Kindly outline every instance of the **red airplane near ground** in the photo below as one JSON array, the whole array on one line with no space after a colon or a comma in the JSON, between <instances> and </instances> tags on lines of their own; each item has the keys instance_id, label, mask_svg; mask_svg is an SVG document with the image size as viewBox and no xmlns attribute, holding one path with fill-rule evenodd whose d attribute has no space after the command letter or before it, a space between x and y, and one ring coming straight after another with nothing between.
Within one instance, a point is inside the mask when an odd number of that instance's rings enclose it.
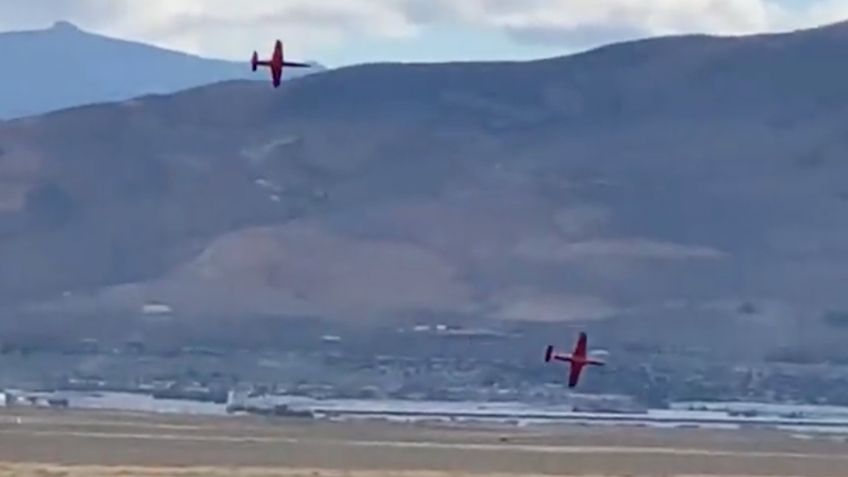
<instances>
[{"instance_id":1,"label":"red airplane near ground","mask_svg":"<svg viewBox=\"0 0 848 477\"><path fill-rule=\"evenodd\" d=\"M313 66L306 63L288 62L284 60L283 47L281 40L277 40L271 60L265 61L258 60L258 53L254 50L251 62L252 70L256 71L258 66L266 66L270 68L274 87L276 88L280 86L284 66L285 67L307 68Z\"/></svg>"},{"instance_id":2,"label":"red airplane near ground","mask_svg":"<svg viewBox=\"0 0 848 477\"><path fill-rule=\"evenodd\" d=\"M552 345L548 346L545 353L545 362L550 362L551 360L567 362L571 364L568 385L571 389L577 385L582 369L588 365L603 366L605 363L599 360L591 358L587 356L587 334L581 331L576 346L571 354L562 354L556 353Z\"/></svg>"}]
</instances>

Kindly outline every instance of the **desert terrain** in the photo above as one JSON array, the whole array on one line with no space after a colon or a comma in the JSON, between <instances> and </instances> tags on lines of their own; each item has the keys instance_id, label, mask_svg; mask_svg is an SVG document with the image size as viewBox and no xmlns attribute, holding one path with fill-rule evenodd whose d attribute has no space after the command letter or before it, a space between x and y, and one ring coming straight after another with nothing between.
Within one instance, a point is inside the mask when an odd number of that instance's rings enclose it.
<instances>
[{"instance_id":1,"label":"desert terrain","mask_svg":"<svg viewBox=\"0 0 848 477\"><path fill-rule=\"evenodd\" d=\"M23 476L55 477L158 476L360 476L364 477L521 476L551 475L572 476L765 476L838 477L848 472L848 444L828 439L804 439L766 431L664 430L572 427L522 429L436 424L405 425L376 422L333 422L173 416L157 416L80 411L57 412L10 409L0 411L0 477Z\"/></svg>"}]
</instances>

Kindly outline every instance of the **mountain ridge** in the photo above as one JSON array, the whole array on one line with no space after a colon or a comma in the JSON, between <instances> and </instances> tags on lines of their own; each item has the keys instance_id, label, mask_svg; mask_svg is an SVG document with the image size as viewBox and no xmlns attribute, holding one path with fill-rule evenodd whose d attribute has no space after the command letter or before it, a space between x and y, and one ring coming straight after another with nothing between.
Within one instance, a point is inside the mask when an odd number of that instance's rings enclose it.
<instances>
[{"instance_id":1,"label":"mountain ridge","mask_svg":"<svg viewBox=\"0 0 848 477\"><path fill-rule=\"evenodd\" d=\"M230 317L272 315L377 321L391 317L462 316L501 320L627 320L686 313L726 320L758 320L784 332L799 319L815 318L825 310L848 307L839 283L848 278L845 219L844 155L848 150L848 67L838 60L847 41L840 26L768 37L647 41L603 48L575 56L519 63L387 64L356 66L296 79L277 91L252 82L232 81L120 103L84 107L5 123L0 128L0 264L0 301L11 309L56 313L132 313L148 301L169 302L190 323L220 311ZM736 311L749 301L759 311L755 318Z\"/></svg>"}]
</instances>

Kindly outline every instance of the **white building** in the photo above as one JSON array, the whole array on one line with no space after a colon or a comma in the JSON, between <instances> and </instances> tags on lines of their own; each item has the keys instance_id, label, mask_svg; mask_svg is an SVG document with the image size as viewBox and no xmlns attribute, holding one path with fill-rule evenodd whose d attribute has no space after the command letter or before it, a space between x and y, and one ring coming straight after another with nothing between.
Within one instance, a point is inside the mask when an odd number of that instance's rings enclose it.
<instances>
[{"instance_id":1,"label":"white building","mask_svg":"<svg viewBox=\"0 0 848 477\"><path fill-rule=\"evenodd\" d=\"M150 302L142 305L142 313L146 315L168 315L172 313L173 309L169 305L161 303L154 302Z\"/></svg>"}]
</instances>

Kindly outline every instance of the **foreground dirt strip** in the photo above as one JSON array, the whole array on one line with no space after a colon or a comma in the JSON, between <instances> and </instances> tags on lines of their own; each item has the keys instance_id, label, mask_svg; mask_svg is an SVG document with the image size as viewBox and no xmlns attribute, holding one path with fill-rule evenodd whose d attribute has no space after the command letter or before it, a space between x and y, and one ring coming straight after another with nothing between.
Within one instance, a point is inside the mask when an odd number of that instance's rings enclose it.
<instances>
[{"instance_id":1,"label":"foreground dirt strip","mask_svg":"<svg viewBox=\"0 0 848 477\"><path fill-rule=\"evenodd\" d=\"M0 434L40 437L68 437L116 440L179 441L230 443L247 443L308 444L386 449L395 448L448 450L505 451L517 451L527 453L542 453L598 455L609 454L620 455L637 454L727 457L774 458L804 459L834 461L845 461L845 468L848 469L848 455L833 455L781 452L735 451L669 447L542 445L534 444L526 445L504 444L449 443L413 441L347 441L316 439L304 439L281 437L268 437L210 436L138 433L80 432L55 430L51 431L0 430Z\"/></svg>"},{"instance_id":2,"label":"foreground dirt strip","mask_svg":"<svg viewBox=\"0 0 848 477\"><path fill-rule=\"evenodd\" d=\"M99 466L66 466L18 463L0 463L0 477L515 477L519 474L523 477L550 477L542 474L468 473L425 471L384 471L320 469L252 468L193 467L189 468L143 467L117 466L113 467ZM568 475L562 474L562 477L632 477L632 474L611 475L592 474ZM663 477L717 477L712 475L663 474ZM747 475L728 475L723 477L758 477ZM788 475L776 477L794 477Z\"/></svg>"},{"instance_id":3,"label":"foreground dirt strip","mask_svg":"<svg viewBox=\"0 0 848 477\"><path fill-rule=\"evenodd\" d=\"M502 432L483 432L462 427L448 430L422 426L403 426L374 423L338 423L186 418L177 416L122 416L73 413L51 414L43 413L0 419L0 464L0 477L225 477L325 477L336 476L367 477L482 477L486 476L649 477L845 477L848 473L848 444L819 439L800 441L775 433L563 428L549 435L511 430L507 439Z\"/></svg>"},{"instance_id":4,"label":"foreground dirt strip","mask_svg":"<svg viewBox=\"0 0 848 477\"><path fill-rule=\"evenodd\" d=\"M373 442L361 447L354 442L309 441L293 444L285 443L181 440L153 439L133 440L42 435L34 439L5 435L0 441L0 457L8 462L21 461L0 472L0 477L97 477L172 476L294 477L299 476L323 477L332 475L372 477L408 476L412 477L509 476L597 476L668 477L681 475L803 477L844 477L848 462L842 456L769 454L756 457L726 452L695 451L689 454L677 454L675 449L621 449L620 454L609 447L595 454L588 449L558 448L560 452L538 452L486 446L486 451L472 444L470 450L460 443L448 449L437 444L435 449L429 445L409 447L378 446Z\"/></svg>"}]
</instances>

